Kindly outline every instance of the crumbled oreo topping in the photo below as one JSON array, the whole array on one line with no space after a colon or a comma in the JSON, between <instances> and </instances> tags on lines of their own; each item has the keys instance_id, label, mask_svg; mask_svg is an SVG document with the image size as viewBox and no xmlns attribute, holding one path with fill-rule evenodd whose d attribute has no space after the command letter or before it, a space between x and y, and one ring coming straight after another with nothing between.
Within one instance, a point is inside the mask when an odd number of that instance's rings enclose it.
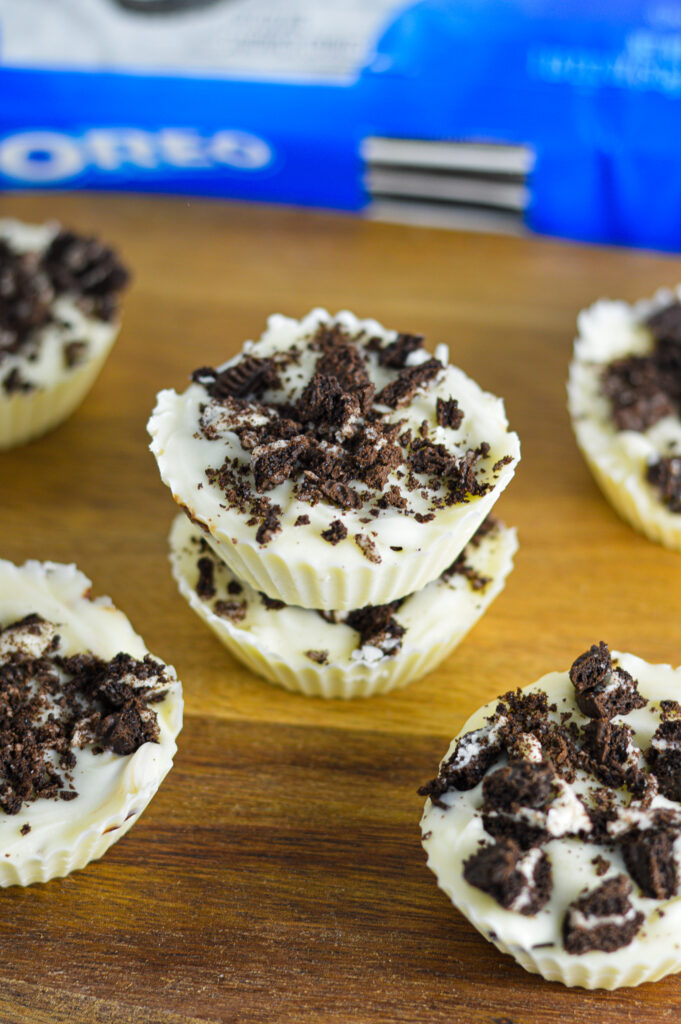
<instances>
[{"instance_id":1,"label":"crumbled oreo topping","mask_svg":"<svg viewBox=\"0 0 681 1024\"><path fill-rule=\"evenodd\" d=\"M650 710L661 718L646 751L635 746L633 728L620 719L649 704L639 693L636 679L614 662L607 645L601 641L579 656L571 666L570 677L582 716L549 704L547 695L540 690L505 693L485 726L460 736L451 755L442 763L438 776L418 791L444 810L456 803L457 793L482 785L477 810L486 833L496 841L465 862L465 879L490 894L505 908L537 913L512 904L522 880L514 874L523 857L564 836L592 845L596 849L592 860L597 876L609 873L611 863L599 849L619 851L630 876L645 897L659 900L673 898L681 889L681 866L677 852L681 846L681 809L654 802L658 793L681 805L681 703L666 700ZM629 943L644 921L630 903L631 883L624 875L614 876L567 907L563 934L566 951L615 950Z\"/></svg>"},{"instance_id":2,"label":"crumbled oreo topping","mask_svg":"<svg viewBox=\"0 0 681 1024\"><path fill-rule=\"evenodd\" d=\"M672 898L679 893L679 865L674 846L679 837L679 833L662 828L640 832L626 839L622 845L622 852L628 872L646 897L659 900Z\"/></svg>"},{"instance_id":3,"label":"crumbled oreo topping","mask_svg":"<svg viewBox=\"0 0 681 1024\"><path fill-rule=\"evenodd\" d=\"M219 371L207 366L196 370L191 375L191 380L203 384L211 398L221 400L229 397L242 399L248 396L258 397L269 389L277 389L281 382L273 361L246 356L236 364Z\"/></svg>"},{"instance_id":4,"label":"crumbled oreo topping","mask_svg":"<svg viewBox=\"0 0 681 1024\"><path fill-rule=\"evenodd\" d=\"M396 654L401 647L402 639L406 630L393 616L404 601L399 600L382 606L370 606L349 612L344 619L345 623L360 634L359 648L368 645L381 649L385 654Z\"/></svg>"},{"instance_id":5,"label":"crumbled oreo topping","mask_svg":"<svg viewBox=\"0 0 681 1024\"><path fill-rule=\"evenodd\" d=\"M386 367L398 369L404 368L408 357L414 352L423 350L424 336L402 333L397 336L396 340L385 346L378 345L374 348L378 353L379 364Z\"/></svg>"},{"instance_id":6,"label":"crumbled oreo topping","mask_svg":"<svg viewBox=\"0 0 681 1024\"><path fill-rule=\"evenodd\" d=\"M455 430L459 429L464 418L464 412L459 408L457 400L452 398L445 401L438 397L436 405L436 416L438 425Z\"/></svg>"},{"instance_id":7,"label":"crumbled oreo topping","mask_svg":"<svg viewBox=\"0 0 681 1024\"><path fill-rule=\"evenodd\" d=\"M195 589L198 596L203 600L212 598L215 594L214 572L215 564L212 558L205 556L198 559L197 564L198 574L198 578Z\"/></svg>"},{"instance_id":8,"label":"crumbled oreo topping","mask_svg":"<svg viewBox=\"0 0 681 1024\"><path fill-rule=\"evenodd\" d=\"M646 473L646 478L649 483L658 490L660 499L672 513L681 513L681 456L663 456L648 465Z\"/></svg>"},{"instance_id":9,"label":"crumbled oreo topping","mask_svg":"<svg viewBox=\"0 0 681 1024\"><path fill-rule=\"evenodd\" d=\"M102 245L97 240L81 236L69 231L60 231L43 253L15 251L9 241L0 239L0 363L9 355L21 353L30 359L37 355L41 329L53 322L53 303L58 296L65 294L74 299L87 315L109 322L115 317L119 293L128 281L128 274L113 250ZM76 366L82 359L87 346L86 342L73 340L64 346L64 361L67 369ZM16 368L0 382L7 393L32 390L34 386L23 379Z\"/></svg>"},{"instance_id":10,"label":"crumbled oreo topping","mask_svg":"<svg viewBox=\"0 0 681 1024\"><path fill-rule=\"evenodd\" d=\"M84 236L72 231L62 230L55 237L42 256L42 268L49 278L57 294L68 294L77 298L79 304L87 314L105 321L111 321L117 312L119 294L129 281L129 273L120 261L114 249L104 245L95 238Z\"/></svg>"},{"instance_id":11,"label":"crumbled oreo topping","mask_svg":"<svg viewBox=\"0 0 681 1024\"><path fill-rule=\"evenodd\" d=\"M163 664L147 656L140 661L122 652L107 662L89 653L65 656L55 627L34 613L0 629L0 806L6 814L17 814L24 805L39 798L72 799L78 795L73 786L72 771L77 761L77 751L89 745L95 754L106 749L120 755L130 755L146 742L158 742L159 732L157 716L151 705L163 699L170 681Z\"/></svg>"},{"instance_id":12,"label":"crumbled oreo topping","mask_svg":"<svg viewBox=\"0 0 681 1024\"><path fill-rule=\"evenodd\" d=\"M603 392L611 401L613 419L618 430L644 431L669 414L681 414L681 334L679 328L681 321L681 304L675 302L650 317L645 323L654 338L654 349L649 355L627 357L613 361L604 368L601 384Z\"/></svg>"},{"instance_id":13,"label":"crumbled oreo topping","mask_svg":"<svg viewBox=\"0 0 681 1024\"><path fill-rule=\"evenodd\" d=\"M340 520L333 520L330 524L327 530L323 531L321 534L322 539L333 545L337 544L347 536L347 529Z\"/></svg>"},{"instance_id":14,"label":"crumbled oreo topping","mask_svg":"<svg viewBox=\"0 0 681 1024\"><path fill-rule=\"evenodd\" d=\"M246 600L223 599L219 599L214 602L212 608L213 612L220 618L224 618L236 623L244 620L247 613L248 606Z\"/></svg>"},{"instance_id":15,"label":"crumbled oreo topping","mask_svg":"<svg viewBox=\"0 0 681 1024\"><path fill-rule=\"evenodd\" d=\"M637 708L644 707L647 702L638 692L636 683L629 673L620 668L613 668L609 650L606 644L601 641L598 645L594 645L577 659L570 670L570 678L576 692L576 702L581 712L591 718L610 719L617 715L625 715Z\"/></svg>"},{"instance_id":16,"label":"crumbled oreo topping","mask_svg":"<svg viewBox=\"0 0 681 1024\"><path fill-rule=\"evenodd\" d=\"M492 896L503 908L521 913L527 916L534 916L549 900L552 888L551 864L545 853L540 851L527 852L511 839L502 839L492 844L487 844L463 863L463 875L467 882Z\"/></svg>"},{"instance_id":17,"label":"crumbled oreo topping","mask_svg":"<svg viewBox=\"0 0 681 1024\"><path fill-rule=\"evenodd\" d=\"M40 266L40 260L37 254L15 252L7 242L0 238L0 363L5 355L17 353L33 340L35 332L51 321L51 305L56 294L48 276Z\"/></svg>"},{"instance_id":18,"label":"crumbled oreo topping","mask_svg":"<svg viewBox=\"0 0 681 1024\"><path fill-rule=\"evenodd\" d=\"M291 480L294 498L312 505L322 502L346 511L366 508L367 518L394 509L423 523L432 520L438 509L466 502L487 492L492 485L479 473L491 450L486 442L458 458L428 439L428 423L417 438L403 428L403 421L392 422L386 409L398 409L408 404L419 390L429 387L443 370L442 363L421 351L423 338L403 333L386 345L361 333L352 337L340 324L321 324L307 343L318 354L313 374L300 391L283 382L282 371L300 356L299 350L278 352L265 359L246 354L221 371L206 366L193 372L192 380L205 388L210 401L201 407L199 430L210 441L228 432L237 436L246 458L228 457L222 466L207 469L208 480L222 491L228 507L242 512L257 529L257 542L267 544L276 533L283 513L267 493ZM464 417L454 397L437 403L437 422L456 428ZM368 369L373 359L393 375L378 395ZM379 560L372 538L365 532L354 537L368 560ZM408 494L417 490L430 505L425 512L410 508ZM397 471L400 486L388 480ZM295 521L303 526L304 516Z\"/></svg>"},{"instance_id":19,"label":"crumbled oreo topping","mask_svg":"<svg viewBox=\"0 0 681 1024\"><path fill-rule=\"evenodd\" d=\"M329 650L308 650L304 652L307 658L320 665L325 665L329 659Z\"/></svg>"},{"instance_id":20,"label":"crumbled oreo topping","mask_svg":"<svg viewBox=\"0 0 681 1024\"><path fill-rule=\"evenodd\" d=\"M630 900L632 886L626 876L619 874L603 882L600 886L580 897L568 906L563 925L563 940L565 951L576 956L595 950L613 952L628 945L639 931L644 921L644 915L633 907Z\"/></svg>"}]
</instances>

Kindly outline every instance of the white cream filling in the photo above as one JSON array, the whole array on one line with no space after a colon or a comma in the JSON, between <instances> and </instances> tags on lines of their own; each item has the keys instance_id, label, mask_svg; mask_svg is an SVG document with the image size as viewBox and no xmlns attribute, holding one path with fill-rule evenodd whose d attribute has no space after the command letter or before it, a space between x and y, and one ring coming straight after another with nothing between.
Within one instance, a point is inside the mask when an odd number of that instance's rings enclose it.
<instances>
[{"instance_id":1,"label":"white cream filling","mask_svg":"<svg viewBox=\"0 0 681 1024\"><path fill-rule=\"evenodd\" d=\"M517 435L509 432L502 400L484 392L456 367L445 366L434 382L420 390L405 409L387 410L386 422L403 421L416 437L422 421L429 422L429 439L459 457L485 440L491 446L489 456L477 464L477 477L495 484L491 494L437 511L433 520L423 524L393 507L382 509L370 523L363 523L369 506L346 511L323 501L311 506L294 496L294 481L288 480L266 492L266 497L281 507L281 530L270 545L284 563L292 565L301 560L316 566L323 577L327 566L342 564L347 574L367 567L367 559L354 538L358 535L369 536L383 564L398 563L411 553L434 548L445 535L471 524L469 536L511 479L520 453ZM235 433L226 433L217 440L208 440L198 433L199 407L208 402L204 388L193 382L182 395L169 390L160 392L148 428L163 481L170 487L176 500L190 509L195 517L208 527L219 549L221 541L251 545L260 553L268 550L255 543L257 525L247 526L250 515L225 506L225 494L205 477L208 467L219 468L227 458L250 462ZM359 320L346 311L332 318L325 310L315 309L300 322L278 315L269 318L267 330L259 342L246 342L242 352L264 358L287 350L295 343L301 350L300 360L281 372L289 401L295 402L313 375L319 355L305 344L321 323L342 325L353 336L363 330L368 338L379 337L386 345L398 336L372 320ZM461 427L455 431L436 424L436 399L456 398L465 415ZM407 489L395 470L390 474L385 488L396 485L413 513L428 514L433 496ZM378 391L396 377L396 372L380 366L376 355L370 353L369 374ZM347 528L348 537L333 546L320 536L336 518ZM264 393L262 401L282 399L280 390ZM509 454L511 462L493 473L492 466ZM309 516L309 525L291 528L300 515ZM362 483L351 484L359 492L369 493ZM210 412L211 421L217 424L220 412ZM252 471L246 478L255 490Z\"/></svg>"},{"instance_id":2,"label":"white cream filling","mask_svg":"<svg viewBox=\"0 0 681 1024\"><path fill-rule=\"evenodd\" d=\"M176 747L175 739L182 725L182 689L173 669L168 666L169 686L165 700L153 705L160 731L159 743L144 743L133 755L121 756L108 751L95 755L89 747L76 752L76 766L72 769L73 785L79 796L71 801L39 799L27 804L15 815L0 814L0 857L10 861L28 858L47 858L55 851L73 846L86 832L101 833L105 827L118 827L120 814L142 811L171 766ZM63 643L60 652L68 655L89 651L108 661L122 650L139 660L149 653L141 638L135 633L126 617L106 598L89 599L90 581L75 566L31 561L20 567L0 559L0 625L5 626L35 612L55 625ZM35 640L34 650L45 649L53 633L47 626ZM24 650L30 641L22 632L21 645ZM30 833L21 836L21 827L30 825Z\"/></svg>"},{"instance_id":3,"label":"white cream filling","mask_svg":"<svg viewBox=\"0 0 681 1024\"><path fill-rule=\"evenodd\" d=\"M73 299L66 294L56 298L51 307L54 321L35 331L30 346L15 353L5 353L0 358L0 383L14 370L18 371L22 380L39 390L51 388L74 372L78 367L105 352L118 331L118 324L106 322L84 314ZM5 241L18 252L40 252L48 246L60 228L57 224L30 225L14 220L0 218L0 239ZM64 345L83 341L88 345L82 354L82 360L71 367L66 364ZM0 398L5 394L0 386Z\"/></svg>"},{"instance_id":4,"label":"white cream filling","mask_svg":"<svg viewBox=\"0 0 681 1024\"><path fill-rule=\"evenodd\" d=\"M515 912L520 912L531 903L533 897L534 881L534 873L539 862L542 856L542 851L538 848L534 848L516 863L516 870L524 877L527 884L509 906L508 909Z\"/></svg>"},{"instance_id":5,"label":"white cream filling","mask_svg":"<svg viewBox=\"0 0 681 1024\"><path fill-rule=\"evenodd\" d=\"M611 926L620 927L630 922L636 917L637 913L636 907L632 907L624 914L599 915L585 914L581 910L573 909L569 909L568 916L572 927L580 929L592 930L602 926Z\"/></svg>"},{"instance_id":6,"label":"white cream filling","mask_svg":"<svg viewBox=\"0 0 681 1024\"><path fill-rule=\"evenodd\" d=\"M446 809L427 801L421 824L429 865L436 875L440 886L483 934L495 937L495 941L509 952L529 955L538 962L543 954L538 947L546 946L549 961L570 973L574 956L565 952L560 932L567 907L581 895L598 887L605 879L619 873L629 876L620 850L599 846L573 838L553 839L542 846L552 863L553 887L549 902L532 918L501 908L492 897L467 883L463 877L463 862L477 852L479 841L491 842L481 823L482 782L472 790L447 793L443 799ZM641 961L666 962L676 949L681 958L681 898L658 901L643 897L635 882L630 899L635 912L640 910L647 920L631 944L611 954L595 950L578 958L593 967L610 962L620 968L634 970ZM612 652L614 659L639 682L639 691L651 701L676 700L681 696L681 669L649 664L632 655ZM580 727L589 721L576 706L568 672L548 674L525 691L544 690L557 706L554 718L569 710ZM652 703L625 716L617 716L614 721L631 725L636 746L645 751L660 721L659 708ZM652 822L651 813L623 806L619 811L617 828L644 827ZM477 711L462 728L462 734L484 727L484 720L495 711L496 700ZM580 816L571 798L566 804L566 817L555 826L559 830L569 823L578 824ZM657 794L653 799L650 810L669 809L680 814L681 806ZM605 878L598 875L593 859L600 854L611 863ZM586 796L595 783L578 779L572 788L576 794ZM444 760L452 755L457 743L454 739ZM506 763L504 756L489 771ZM681 843L675 842L675 856L681 851Z\"/></svg>"}]
</instances>

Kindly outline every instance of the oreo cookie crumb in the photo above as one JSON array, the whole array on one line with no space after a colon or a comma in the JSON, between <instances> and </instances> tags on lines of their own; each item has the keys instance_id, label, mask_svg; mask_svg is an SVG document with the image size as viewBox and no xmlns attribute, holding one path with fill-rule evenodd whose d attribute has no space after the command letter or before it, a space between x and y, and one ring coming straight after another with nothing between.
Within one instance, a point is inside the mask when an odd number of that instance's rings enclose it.
<instances>
[{"instance_id":1,"label":"oreo cookie crumb","mask_svg":"<svg viewBox=\"0 0 681 1024\"><path fill-rule=\"evenodd\" d=\"M552 889L552 874L550 861L544 852L534 851L527 852L511 839L502 839L498 842L485 845L475 854L463 862L463 876L469 884L489 894L501 907L533 917L549 900Z\"/></svg>"},{"instance_id":2,"label":"oreo cookie crumb","mask_svg":"<svg viewBox=\"0 0 681 1024\"><path fill-rule=\"evenodd\" d=\"M400 371L396 379L387 384L375 397L375 402L394 409L403 407L408 404L420 388L432 382L443 368L439 360L432 358L413 367L409 367Z\"/></svg>"},{"instance_id":3,"label":"oreo cookie crumb","mask_svg":"<svg viewBox=\"0 0 681 1024\"><path fill-rule=\"evenodd\" d=\"M119 259L114 249L104 245L95 238L84 236L69 230L60 230L41 257L41 269L49 279L55 293L73 295L86 313L105 321L113 320L117 312L119 295L129 280L129 273Z\"/></svg>"},{"instance_id":4,"label":"oreo cookie crumb","mask_svg":"<svg viewBox=\"0 0 681 1024\"><path fill-rule=\"evenodd\" d=\"M646 473L646 479L659 492L660 500L674 513L681 513L681 456L664 456L648 465Z\"/></svg>"},{"instance_id":5,"label":"oreo cookie crumb","mask_svg":"<svg viewBox=\"0 0 681 1024\"><path fill-rule=\"evenodd\" d=\"M635 910L630 900L632 885L622 873L606 880L597 888L572 902L568 907L563 924L563 941L566 953L579 955L595 950L613 952L630 944L644 922L644 915Z\"/></svg>"},{"instance_id":6,"label":"oreo cookie crumb","mask_svg":"<svg viewBox=\"0 0 681 1024\"><path fill-rule=\"evenodd\" d=\"M404 333L399 333L396 340L383 347L377 344L376 348L380 365L392 368L400 369L404 367L407 358L410 354L423 348L424 336Z\"/></svg>"},{"instance_id":7,"label":"oreo cookie crumb","mask_svg":"<svg viewBox=\"0 0 681 1024\"><path fill-rule=\"evenodd\" d=\"M213 605L213 611L218 616L229 620L235 623L242 621L247 616L247 601L227 600L222 599L216 601Z\"/></svg>"},{"instance_id":8,"label":"oreo cookie crumb","mask_svg":"<svg viewBox=\"0 0 681 1024\"><path fill-rule=\"evenodd\" d=\"M438 397L436 405L436 416L438 425L455 430L459 429L464 418L464 412L459 408L457 399L450 398L446 400Z\"/></svg>"},{"instance_id":9,"label":"oreo cookie crumb","mask_svg":"<svg viewBox=\"0 0 681 1024\"><path fill-rule=\"evenodd\" d=\"M388 604L377 606L369 606L349 612L345 619L345 624L360 633L359 647L369 644L380 649L385 653L396 654L401 647L402 638L407 630L395 619L394 615L402 604L401 599Z\"/></svg>"},{"instance_id":10,"label":"oreo cookie crumb","mask_svg":"<svg viewBox=\"0 0 681 1024\"><path fill-rule=\"evenodd\" d=\"M214 580L214 573L215 565L212 558L205 556L198 559L197 563L197 567L199 574L195 589L198 596L202 599L207 600L211 598L215 595L216 591Z\"/></svg>"},{"instance_id":11,"label":"oreo cookie crumb","mask_svg":"<svg viewBox=\"0 0 681 1024\"><path fill-rule=\"evenodd\" d=\"M383 560L376 550L376 546L374 542L368 535L359 533L354 535L355 542L360 549L365 558L374 564L378 564Z\"/></svg>"},{"instance_id":12,"label":"oreo cookie crumb","mask_svg":"<svg viewBox=\"0 0 681 1024\"><path fill-rule=\"evenodd\" d=\"M347 537L348 532L347 529L340 520L333 520L327 529L321 533L321 538L334 546Z\"/></svg>"},{"instance_id":13,"label":"oreo cookie crumb","mask_svg":"<svg viewBox=\"0 0 681 1024\"><path fill-rule=\"evenodd\" d=\"M613 361L605 367L601 379L603 393L610 399L614 423L619 430L645 431L667 415L678 415L681 411L681 340L678 329L681 306L677 301L651 316L645 323L654 337L654 349L649 355L627 357Z\"/></svg>"},{"instance_id":14,"label":"oreo cookie crumb","mask_svg":"<svg viewBox=\"0 0 681 1024\"><path fill-rule=\"evenodd\" d=\"M88 345L87 341L79 341L75 340L64 344L62 348L65 365L67 369L71 369L81 364L85 359L87 353Z\"/></svg>"},{"instance_id":15,"label":"oreo cookie crumb","mask_svg":"<svg viewBox=\"0 0 681 1024\"><path fill-rule=\"evenodd\" d=\"M329 657L329 650L309 650L304 652L305 656L320 665L324 665L327 664Z\"/></svg>"},{"instance_id":16,"label":"oreo cookie crumb","mask_svg":"<svg viewBox=\"0 0 681 1024\"><path fill-rule=\"evenodd\" d=\"M653 830L633 837L623 843L622 852L628 872L640 888L644 896L654 899L668 899L679 894L679 875L675 853L675 843L679 838L679 833L662 830Z\"/></svg>"},{"instance_id":17,"label":"oreo cookie crumb","mask_svg":"<svg viewBox=\"0 0 681 1024\"><path fill-rule=\"evenodd\" d=\"M591 862L594 866L596 870L596 874L600 877L607 873L611 862L600 854L598 854L593 858Z\"/></svg>"}]
</instances>

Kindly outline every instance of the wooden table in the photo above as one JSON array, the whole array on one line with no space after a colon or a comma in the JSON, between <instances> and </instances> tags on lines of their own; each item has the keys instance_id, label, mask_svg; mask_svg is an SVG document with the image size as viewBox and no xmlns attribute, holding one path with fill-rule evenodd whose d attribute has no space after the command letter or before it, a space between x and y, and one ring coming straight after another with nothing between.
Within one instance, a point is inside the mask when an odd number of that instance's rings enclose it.
<instances>
[{"instance_id":1,"label":"wooden table","mask_svg":"<svg viewBox=\"0 0 681 1024\"><path fill-rule=\"evenodd\" d=\"M642 539L619 521L599 494L576 449L565 412L565 379L577 311L601 294L632 299L681 279L679 260L536 239L521 240L364 223L357 219L289 210L146 198L56 195L3 197L0 212L36 221L51 217L117 243L135 272L121 335L98 383L77 414L54 434L0 458L2 556L74 561L127 613L153 652L175 665L186 689L186 716L175 767L142 820L103 860L64 880L0 893L0 1022L53 1024L223 1022L428 1022L506 1024L675 1020L681 1009L681 977L611 994L566 989L527 974L480 937L436 887L420 845L418 786L432 776L449 740L475 706L570 662L597 639L655 661L681 662L681 558ZM453 359L488 389L504 396L510 421L522 439L523 461L498 510L518 527L521 547L506 591L441 669L399 693L345 704L294 696L258 680L232 659L178 596L167 565L166 534L175 509L148 450L145 423L160 387L183 387L192 367L219 362L260 332L270 311L300 316L316 305L348 309L450 345Z\"/></svg>"}]
</instances>

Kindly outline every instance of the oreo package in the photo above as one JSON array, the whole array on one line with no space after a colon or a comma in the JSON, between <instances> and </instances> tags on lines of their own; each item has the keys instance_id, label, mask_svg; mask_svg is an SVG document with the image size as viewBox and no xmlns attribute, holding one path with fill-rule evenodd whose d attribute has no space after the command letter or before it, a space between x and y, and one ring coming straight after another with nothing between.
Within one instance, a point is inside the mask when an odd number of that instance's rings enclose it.
<instances>
[{"instance_id":1,"label":"oreo package","mask_svg":"<svg viewBox=\"0 0 681 1024\"><path fill-rule=\"evenodd\" d=\"M681 175L676 173L681 139L676 129L681 100L681 7L642 0L574 0L562 6L547 0L286 0L70 0L66 5L47 0L0 1L0 188L104 189L179 193L343 209L408 222L545 234L674 250L681 247Z\"/></svg>"}]
</instances>

